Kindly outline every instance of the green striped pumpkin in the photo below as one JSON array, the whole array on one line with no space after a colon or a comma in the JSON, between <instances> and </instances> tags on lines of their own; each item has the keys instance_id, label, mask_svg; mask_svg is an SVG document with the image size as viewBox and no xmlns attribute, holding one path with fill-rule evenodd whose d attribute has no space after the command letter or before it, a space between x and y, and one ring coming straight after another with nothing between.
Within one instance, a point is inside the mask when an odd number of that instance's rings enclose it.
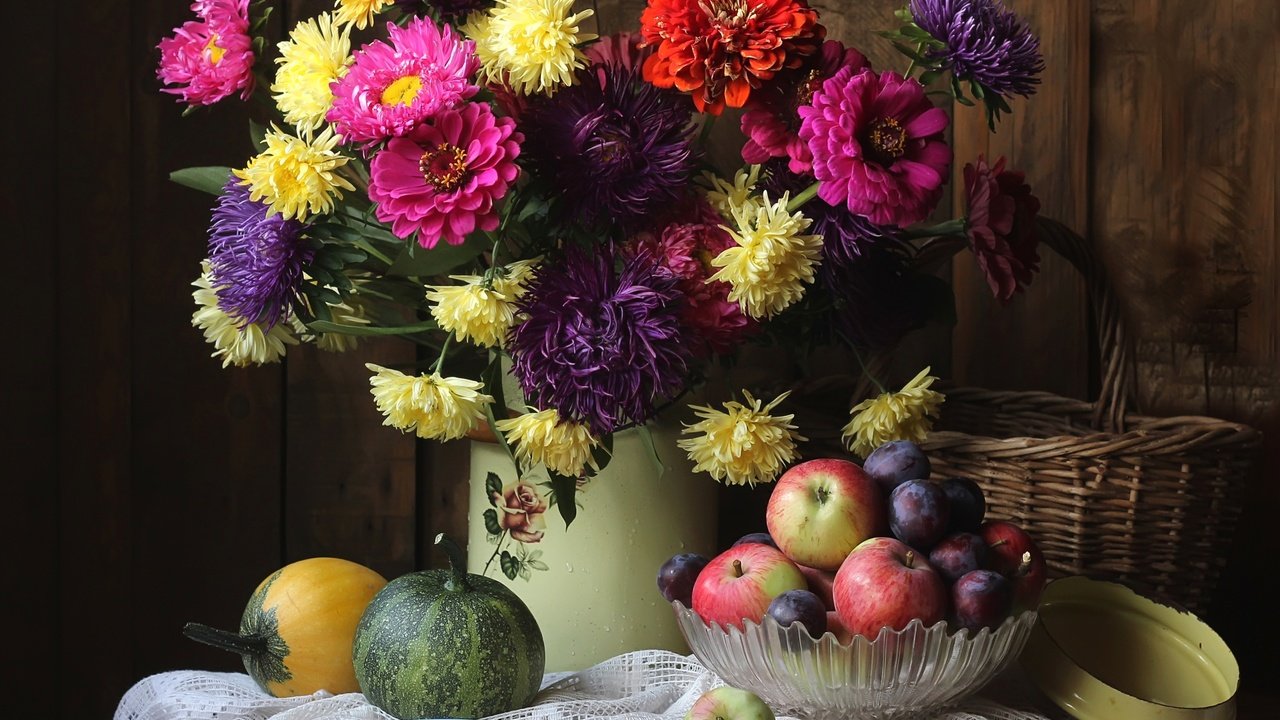
<instances>
[{"instance_id":1,"label":"green striped pumpkin","mask_svg":"<svg viewBox=\"0 0 1280 720\"><path fill-rule=\"evenodd\" d=\"M362 617L354 635L353 658L357 680L368 701L397 718L478 718L526 707L540 689L545 663L544 642L536 621L524 603L500 581L466 572L461 550L443 534L435 539L449 554L451 569L411 573L393 580L374 597Z\"/></svg>"}]
</instances>

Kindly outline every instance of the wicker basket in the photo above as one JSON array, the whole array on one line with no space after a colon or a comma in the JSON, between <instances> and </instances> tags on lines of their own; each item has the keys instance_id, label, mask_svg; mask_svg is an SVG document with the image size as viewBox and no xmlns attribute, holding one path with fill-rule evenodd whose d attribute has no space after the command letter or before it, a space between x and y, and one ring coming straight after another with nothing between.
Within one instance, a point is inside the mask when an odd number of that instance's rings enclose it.
<instances>
[{"instance_id":1,"label":"wicker basket","mask_svg":"<svg viewBox=\"0 0 1280 720\"><path fill-rule=\"evenodd\" d=\"M1087 280L1098 327L1102 377L1100 399L1092 404L1042 392L1002 392L971 388L949 388L940 423L924 445L938 477L971 477L980 483L988 498L990 516L1011 520L1033 531L1054 575L1077 574L1122 581L1198 612L1208 606L1240 513L1243 491L1257 465L1261 434L1248 426L1205 417L1154 418L1128 412L1133 386L1128 337L1109 284L1086 241L1059 223L1042 220L1041 237L1045 244L1072 262Z\"/></svg>"}]
</instances>

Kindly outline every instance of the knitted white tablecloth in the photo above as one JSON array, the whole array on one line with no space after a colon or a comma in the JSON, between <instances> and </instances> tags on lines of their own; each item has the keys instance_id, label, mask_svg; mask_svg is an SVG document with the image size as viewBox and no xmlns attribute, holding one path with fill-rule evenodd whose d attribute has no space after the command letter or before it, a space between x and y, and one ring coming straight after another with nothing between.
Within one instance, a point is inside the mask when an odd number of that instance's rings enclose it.
<instances>
[{"instance_id":1,"label":"knitted white tablecloth","mask_svg":"<svg viewBox=\"0 0 1280 720\"><path fill-rule=\"evenodd\" d=\"M694 658L663 651L641 651L623 654L579 673L547 675L544 688L531 707L493 717L497 720L584 720L588 718L610 718L618 720L680 719L702 692L724 683ZM322 692L303 697L277 698L264 694L246 674L175 670L145 678L128 691L117 708L113 720L371 720L395 720L356 693L337 695ZM1021 683L1003 677L982 695L935 716L935 720L1049 720L1046 716L1028 709L1032 701L1020 691Z\"/></svg>"}]
</instances>

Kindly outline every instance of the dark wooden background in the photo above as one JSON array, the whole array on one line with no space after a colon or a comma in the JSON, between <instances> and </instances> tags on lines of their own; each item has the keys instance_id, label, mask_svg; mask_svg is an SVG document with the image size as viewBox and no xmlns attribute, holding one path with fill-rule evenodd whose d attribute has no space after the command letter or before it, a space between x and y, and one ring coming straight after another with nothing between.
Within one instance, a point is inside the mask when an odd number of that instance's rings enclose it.
<instances>
[{"instance_id":1,"label":"dark wooden background","mask_svg":"<svg viewBox=\"0 0 1280 720\"><path fill-rule=\"evenodd\" d=\"M436 562L424 537L465 527L466 446L417 443L379 425L361 362L400 359L413 350L382 342L343 357L296 349L281 366L223 371L190 323L190 287L203 252L210 199L167 183L168 172L187 165L237 164L250 152L243 108L232 102L185 117L154 80L155 43L189 13L179 0L107 0L91 3L50 3L42 12L53 21L10 34L14 68L4 125L9 169L3 195L9 304L3 436L16 465L4 484L10 656L4 686L20 690L19 709L70 718L105 717L134 680L172 668L236 669L237 660L183 640L179 629L188 619L233 626L254 584L280 564L312 555L341 555L391 576ZM1006 153L1034 184L1047 212L1097 239L1139 339L1140 389L1146 411L1209 414L1250 422L1280 436L1280 245L1276 244L1279 10L1273 1L1016 0L1041 35L1048 66L1041 91L989 139L977 114L959 111L954 133L957 160ZM959 324L918 344L938 373L962 383L1083 395L1089 391L1090 345L1083 285L1064 263L1050 257L1031 291L1006 310L996 308L971 261L955 263ZM1247 688L1273 685L1278 672L1277 575L1280 445L1271 442L1212 621L1237 648ZM835 37L856 42L884 67L894 60L870 31L889 25L895 1L853 3L816 2ZM639 2L601 2L606 29L630 26ZM287 0L272 30L277 37L291 20L329 3Z\"/></svg>"}]
</instances>

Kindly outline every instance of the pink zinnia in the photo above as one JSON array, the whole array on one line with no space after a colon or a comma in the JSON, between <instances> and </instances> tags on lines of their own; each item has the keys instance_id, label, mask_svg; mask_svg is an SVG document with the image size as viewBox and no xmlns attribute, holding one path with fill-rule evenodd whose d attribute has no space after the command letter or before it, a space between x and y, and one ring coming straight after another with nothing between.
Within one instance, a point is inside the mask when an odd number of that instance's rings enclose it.
<instances>
[{"instance_id":1,"label":"pink zinnia","mask_svg":"<svg viewBox=\"0 0 1280 720\"><path fill-rule=\"evenodd\" d=\"M371 160L369 196L377 205L377 219L390 223L397 237L406 238L417 232L419 244L426 248L433 248L441 238L453 245L464 243L466 235L477 229L494 230L499 226L495 203L505 195L519 173L515 161L523 138L510 118L496 118L487 104L471 103L459 109L444 111L429 122L421 124L408 136L393 139Z\"/></svg>"},{"instance_id":2,"label":"pink zinnia","mask_svg":"<svg viewBox=\"0 0 1280 720\"><path fill-rule=\"evenodd\" d=\"M952 153L942 136L949 122L946 112L932 105L918 82L891 72L856 71L847 67L825 82L813 96L812 105L798 109L802 121L800 134L813 156L813 174L821 183L818 196L830 205L846 205L848 209L878 224L905 226L925 219L940 200Z\"/></svg>"},{"instance_id":3,"label":"pink zinnia","mask_svg":"<svg viewBox=\"0 0 1280 720\"><path fill-rule=\"evenodd\" d=\"M809 104L815 91L829 78L846 66L856 71L871 67L866 57L855 48L846 48L840 41L827 40L820 52L810 57L806 65L795 74L776 84L771 92L756 94L740 120L741 129L746 137L741 153L744 161L750 164L762 164L773 158L788 158L788 169L793 173L806 175L812 171L812 156L807 145L796 133L800 123L797 111L800 106Z\"/></svg>"},{"instance_id":4,"label":"pink zinnia","mask_svg":"<svg viewBox=\"0 0 1280 720\"><path fill-rule=\"evenodd\" d=\"M758 326L755 322L741 311L739 304L726 299L731 288L726 282L706 280L715 270L710 264L710 260L735 243L729 234L717 225L723 221L708 207L700 208L700 217L688 222L673 222L656 235L646 233L636 238L633 244L636 251L654 253L663 265L678 277L677 287L687 300L681 309L681 321L694 331L688 336L694 342L693 353L699 357L730 352Z\"/></svg>"},{"instance_id":5,"label":"pink zinnia","mask_svg":"<svg viewBox=\"0 0 1280 720\"><path fill-rule=\"evenodd\" d=\"M441 28L429 19L418 17L402 28L390 23L387 27L390 44L380 41L369 42L358 52L347 74L333 86L334 101L327 118L347 143L373 144L388 138L405 136L423 122L442 112L458 107L479 91L472 78L479 65L472 41L463 39L448 26Z\"/></svg>"},{"instance_id":6,"label":"pink zinnia","mask_svg":"<svg viewBox=\"0 0 1280 720\"><path fill-rule=\"evenodd\" d=\"M174 31L174 36L163 39L158 45L161 55L157 76L166 86L162 91L180 96L181 101L194 106L211 105L238 91L243 99L248 99L254 86L252 70L255 58L249 33L248 0L201 0L190 5L200 20L188 21Z\"/></svg>"},{"instance_id":7,"label":"pink zinnia","mask_svg":"<svg viewBox=\"0 0 1280 720\"><path fill-rule=\"evenodd\" d=\"M965 188L969 207L966 230L973 251L995 297L1006 304L1014 294L1030 283L1039 266L1037 249L1036 220L1040 205L1020 171L1005 171L1005 157L999 159L990 167L980 155L976 164L967 164L964 169Z\"/></svg>"},{"instance_id":8,"label":"pink zinnia","mask_svg":"<svg viewBox=\"0 0 1280 720\"><path fill-rule=\"evenodd\" d=\"M644 61L653 51L653 47L641 47L641 35L626 32L620 32L604 36L584 50L584 54L592 65L607 65L624 68L630 71L642 68Z\"/></svg>"}]
</instances>

